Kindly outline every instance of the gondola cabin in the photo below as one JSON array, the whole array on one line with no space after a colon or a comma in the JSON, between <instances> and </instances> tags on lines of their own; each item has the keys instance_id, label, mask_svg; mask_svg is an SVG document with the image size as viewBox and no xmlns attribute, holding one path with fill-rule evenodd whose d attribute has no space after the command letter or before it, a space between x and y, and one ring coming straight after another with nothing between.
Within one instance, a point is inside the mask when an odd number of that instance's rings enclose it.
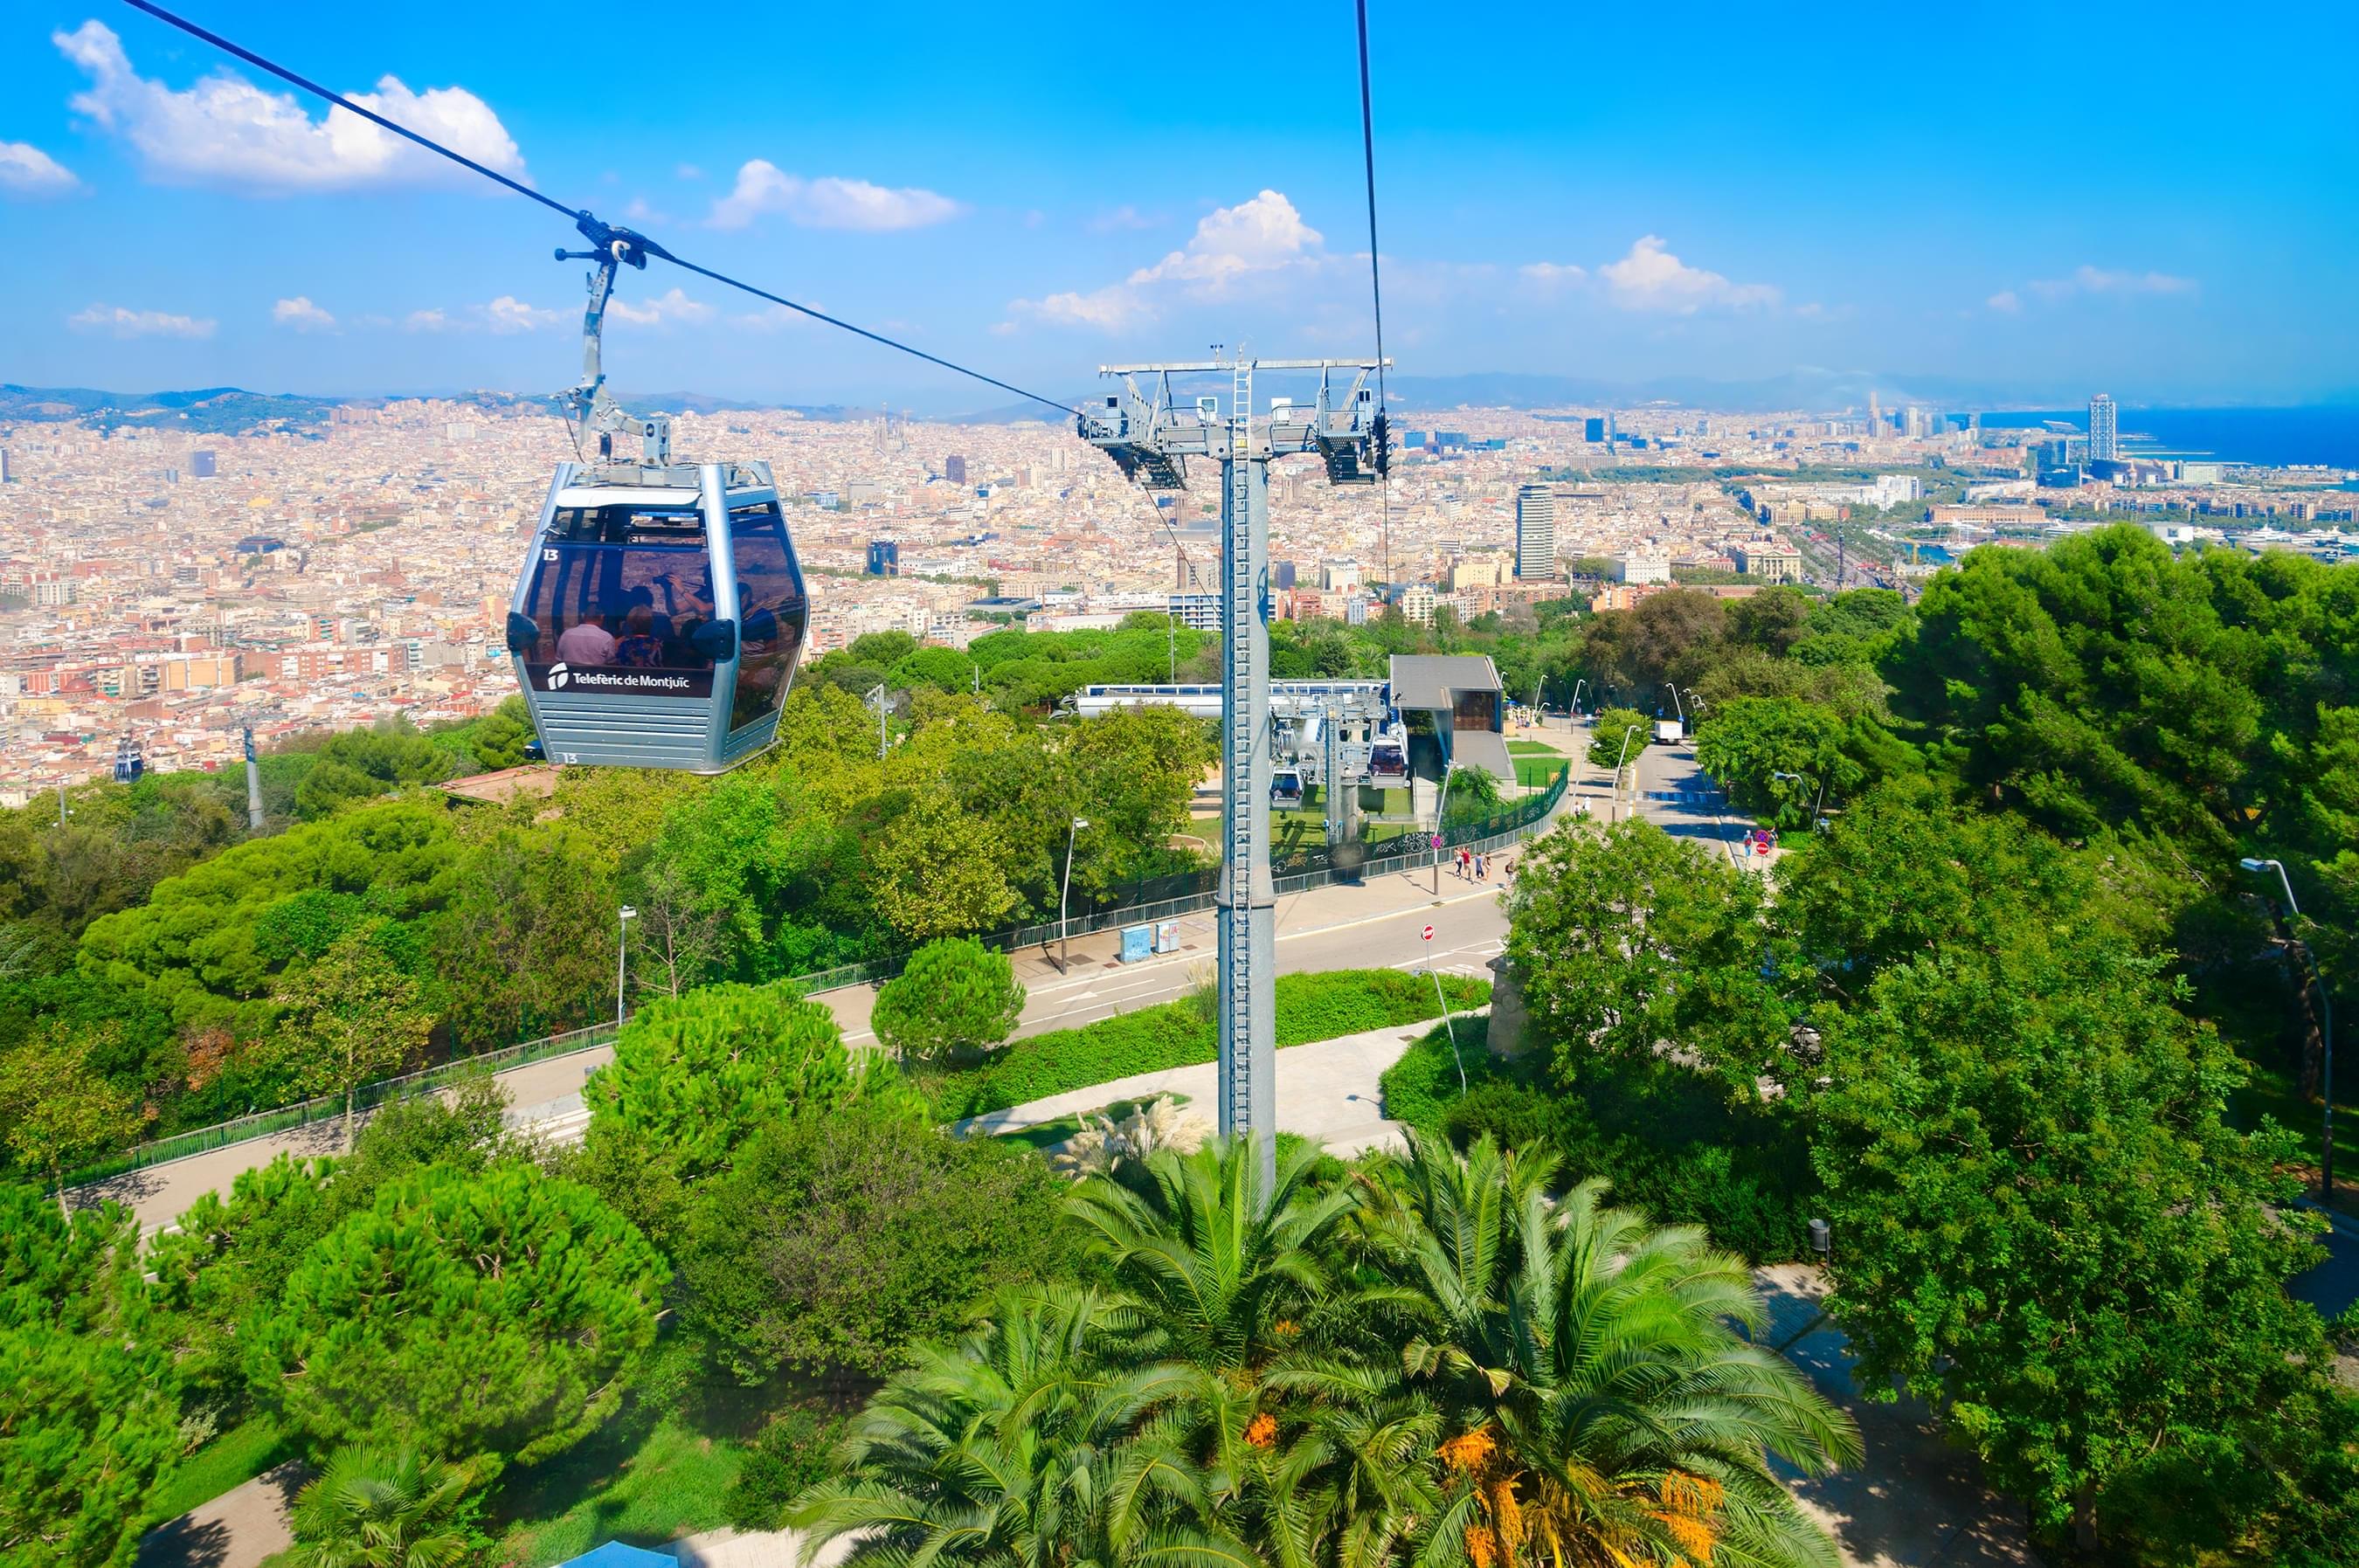
<instances>
[{"instance_id":1,"label":"gondola cabin","mask_svg":"<svg viewBox=\"0 0 2359 1568\"><path fill-rule=\"evenodd\" d=\"M770 746L802 646L810 616L805 588L769 467L752 463L650 466L559 464L512 602L506 638L545 756L550 762L658 767L715 774Z\"/></svg>"},{"instance_id":2,"label":"gondola cabin","mask_svg":"<svg viewBox=\"0 0 2359 1568\"><path fill-rule=\"evenodd\" d=\"M1273 806L1289 808L1300 806L1304 798L1304 783L1301 772L1295 768L1276 768L1272 772L1271 800Z\"/></svg>"}]
</instances>

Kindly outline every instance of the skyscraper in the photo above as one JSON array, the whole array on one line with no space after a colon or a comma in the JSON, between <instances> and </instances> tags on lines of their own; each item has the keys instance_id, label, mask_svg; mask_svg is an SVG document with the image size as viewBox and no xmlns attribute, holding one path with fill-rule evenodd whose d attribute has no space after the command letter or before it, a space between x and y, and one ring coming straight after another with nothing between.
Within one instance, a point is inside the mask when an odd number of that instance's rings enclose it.
<instances>
[{"instance_id":1,"label":"skyscraper","mask_svg":"<svg viewBox=\"0 0 2359 1568\"><path fill-rule=\"evenodd\" d=\"M1516 505L1516 578L1524 581L1552 580L1556 575L1556 496L1551 485L1527 484L1518 488Z\"/></svg>"},{"instance_id":2,"label":"skyscraper","mask_svg":"<svg viewBox=\"0 0 2359 1568\"><path fill-rule=\"evenodd\" d=\"M1606 421L1603 417L1593 416L1585 419L1584 440L1591 444L1603 444L1605 440Z\"/></svg>"},{"instance_id":3,"label":"skyscraper","mask_svg":"<svg viewBox=\"0 0 2359 1568\"><path fill-rule=\"evenodd\" d=\"M950 455L944 459L944 478L954 483L964 483L967 479L967 461L963 455Z\"/></svg>"},{"instance_id":4,"label":"skyscraper","mask_svg":"<svg viewBox=\"0 0 2359 1568\"><path fill-rule=\"evenodd\" d=\"M192 477L200 479L216 477L216 454L211 449L196 449L191 452L190 470Z\"/></svg>"},{"instance_id":5,"label":"skyscraper","mask_svg":"<svg viewBox=\"0 0 2359 1568\"><path fill-rule=\"evenodd\" d=\"M2098 394L2091 399L2088 408L2088 456L2091 460L2114 460L2120 456L2115 404L2109 395Z\"/></svg>"}]
</instances>

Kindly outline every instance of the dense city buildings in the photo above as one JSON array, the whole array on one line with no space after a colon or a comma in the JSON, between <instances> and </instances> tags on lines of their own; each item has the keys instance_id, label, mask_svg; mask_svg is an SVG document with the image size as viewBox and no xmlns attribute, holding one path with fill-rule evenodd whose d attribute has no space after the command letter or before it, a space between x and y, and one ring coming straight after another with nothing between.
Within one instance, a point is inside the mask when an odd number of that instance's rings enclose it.
<instances>
[{"instance_id":1,"label":"dense city buildings","mask_svg":"<svg viewBox=\"0 0 2359 1568\"><path fill-rule=\"evenodd\" d=\"M0 514L0 803L108 773L125 736L158 769L234 766L247 725L261 741L406 715L421 724L482 713L516 689L500 628L552 465L571 456L562 424L537 407L408 399L338 409L326 425L192 438L160 430L26 422L0 431L8 478ZM1391 611L1422 624L1527 615L1550 599L1624 605L1677 582L1831 582L1908 584L1958 550L1989 539L2032 544L2112 515L2148 515L2169 539L2335 549L2352 502L2331 470L2250 470L2219 459L2131 455L2105 398L2092 404L2092 433L1989 428L1936 411L1752 414L1672 408L1606 411L1473 409L1408 416L1387 506L1371 487L1333 487L1307 456L1272 466L1272 614L1359 623ZM893 418L822 421L783 411L679 414L674 442L684 457L766 459L777 473L811 594L814 654L882 629L958 645L1016 615L1042 630L1114 625L1140 610L1213 625L1219 494L1208 473L1186 492L1148 496L1060 424L928 425L897 410Z\"/></svg>"}]
</instances>

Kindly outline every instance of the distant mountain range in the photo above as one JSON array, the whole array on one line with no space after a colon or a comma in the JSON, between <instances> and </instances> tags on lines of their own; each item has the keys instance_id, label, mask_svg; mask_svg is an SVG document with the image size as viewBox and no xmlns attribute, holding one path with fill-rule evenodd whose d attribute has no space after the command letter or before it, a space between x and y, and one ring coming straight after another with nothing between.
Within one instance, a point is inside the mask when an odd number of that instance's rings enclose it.
<instances>
[{"instance_id":1,"label":"distant mountain range","mask_svg":"<svg viewBox=\"0 0 2359 1568\"><path fill-rule=\"evenodd\" d=\"M2039 395L1950 377L1878 374L1864 372L1802 369L1779 376L1734 383L1677 376L1631 384L1566 375L1506 373L1392 376L1387 384L1388 400L1399 416L1440 416L1460 408L1640 407L1654 405L1730 412L1826 411L1865 407L1872 392L1887 410L1914 402L1950 411L2074 407L2086 396L2077 389L2050 387ZM101 427L168 427L205 434L237 434L274 424L321 425L338 406L379 406L394 399L381 396L327 397L254 392L233 387L142 393L0 384L0 424L82 419ZM875 404L791 405L688 392L615 392L623 406L705 414L783 408L819 420L871 418ZM956 415L919 415L930 422L992 424L1057 420L1056 411L1029 402ZM547 413L551 395L474 390L440 395L502 413ZM1268 391L1308 393L1310 379L1271 373L1260 384ZM1103 393L1096 386L1071 395L1076 408Z\"/></svg>"}]
</instances>

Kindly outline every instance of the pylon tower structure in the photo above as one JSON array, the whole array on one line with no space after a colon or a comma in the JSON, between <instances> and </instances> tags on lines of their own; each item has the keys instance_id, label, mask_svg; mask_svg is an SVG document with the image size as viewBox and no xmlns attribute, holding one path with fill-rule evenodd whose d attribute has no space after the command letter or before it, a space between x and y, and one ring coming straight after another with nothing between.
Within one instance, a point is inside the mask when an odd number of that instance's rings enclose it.
<instances>
[{"instance_id":1,"label":"pylon tower structure","mask_svg":"<svg viewBox=\"0 0 2359 1568\"><path fill-rule=\"evenodd\" d=\"M1078 416L1076 430L1149 490L1185 490L1190 458L1219 464L1222 499L1221 630L1223 640L1223 857L1216 901L1220 1049L1217 1128L1223 1137L1253 1139L1266 1195L1274 1179L1275 896L1270 867L1269 809L1272 758L1268 678L1268 465L1274 457L1316 452L1334 483L1375 482L1386 460L1384 427L1367 377L1378 365L1372 360L1252 360L1241 353L1200 362L1100 366L1100 374L1119 380L1120 388ZM1256 371L1317 372L1318 394L1310 405L1276 398L1266 417L1256 418L1253 385ZM1226 376L1230 393L1225 413L1217 394L1196 396L1184 406L1174 398L1172 379ZM1352 378L1338 394L1338 373Z\"/></svg>"}]
</instances>

